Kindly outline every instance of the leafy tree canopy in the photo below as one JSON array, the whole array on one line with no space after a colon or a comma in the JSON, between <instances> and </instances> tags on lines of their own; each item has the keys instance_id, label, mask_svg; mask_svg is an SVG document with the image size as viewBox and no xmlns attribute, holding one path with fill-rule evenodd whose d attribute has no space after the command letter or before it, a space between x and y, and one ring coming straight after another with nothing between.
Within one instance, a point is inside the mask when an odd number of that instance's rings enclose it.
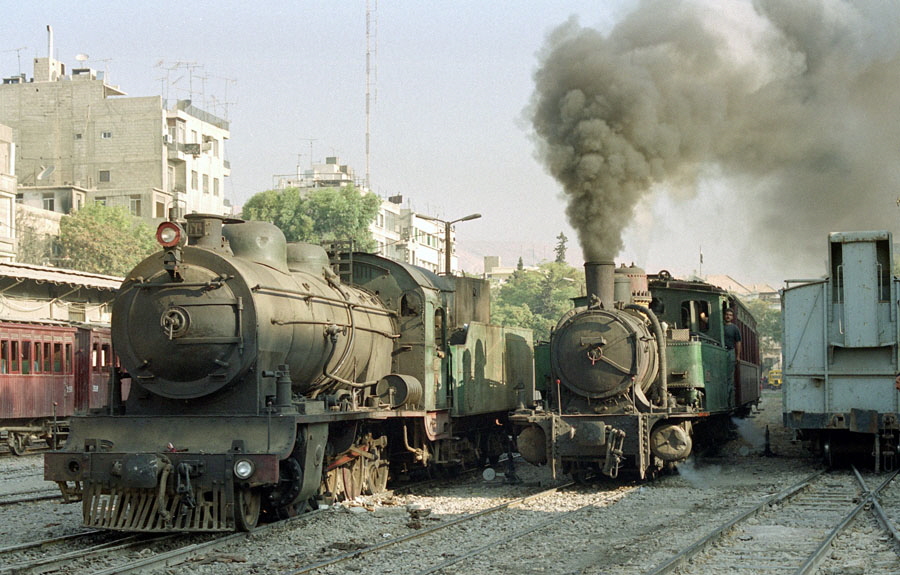
<instances>
[{"instance_id":1,"label":"leafy tree canopy","mask_svg":"<svg viewBox=\"0 0 900 575\"><path fill-rule=\"evenodd\" d=\"M744 302L757 321L757 327L760 337L764 344L768 341L780 345L782 338L781 313L780 308L771 306L771 304L759 299L749 300Z\"/></svg>"},{"instance_id":2,"label":"leafy tree canopy","mask_svg":"<svg viewBox=\"0 0 900 575\"><path fill-rule=\"evenodd\" d=\"M362 194L353 186L337 188L319 188L303 193L297 188L264 191L255 195L248 200L243 209L243 218L250 220L259 220L272 222L282 230L288 242L301 241L315 243L332 240L353 240L360 251L372 251L376 247L368 226L374 221L382 201L373 193Z\"/></svg>"},{"instance_id":3,"label":"leafy tree canopy","mask_svg":"<svg viewBox=\"0 0 900 575\"><path fill-rule=\"evenodd\" d=\"M128 273L136 264L159 248L153 230L132 215L123 207L92 203L71 214L63 216L60 221L59 243L63 265L69 268L94 273L122 276Z\"/></svg>"},{"instance_id":4,"label":"leafy tree canopy","mask_svg":"<svg viewBox=\"0 0 900 575\"><path fill-rule=\"evenodd\" d=\"M496 323L531 328L534 332L534 341L549 340L550 331L564 313L573 307L571 299L583 293L584 279L583 270L558 262L548 262L540 265L538 270L517 270L508 282L496 288L492 295L492 320Z\"/></svg>"}]
</instances>

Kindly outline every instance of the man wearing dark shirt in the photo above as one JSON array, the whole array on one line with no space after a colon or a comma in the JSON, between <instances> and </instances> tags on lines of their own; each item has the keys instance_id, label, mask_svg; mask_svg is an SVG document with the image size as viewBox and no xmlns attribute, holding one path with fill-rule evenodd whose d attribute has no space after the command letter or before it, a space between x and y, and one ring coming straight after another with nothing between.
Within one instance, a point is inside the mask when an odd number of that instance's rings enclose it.
<instances>
[{"instance_id":1,"label":"man wearing dark shirt","mask_svg":"<svg viewBox=\"0 0 900 575\"><path fill-rule=\"evenodd\" d=\"M736 357L740 357L741 343L741 335L738 327L733 323L734 315L733 311L730 308L724 311L724 343L727 350L734 350Z\"/></svg>"}]
</instances>

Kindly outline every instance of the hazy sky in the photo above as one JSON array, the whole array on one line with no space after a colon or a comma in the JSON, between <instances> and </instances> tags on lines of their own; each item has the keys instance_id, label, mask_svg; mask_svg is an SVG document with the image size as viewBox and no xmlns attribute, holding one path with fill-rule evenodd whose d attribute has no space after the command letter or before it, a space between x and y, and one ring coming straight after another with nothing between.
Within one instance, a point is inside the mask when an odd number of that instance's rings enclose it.
<instances>
[{"instance_id":1,"label":"hazy sky","mask_svg":"<svg viewBox=\"0 0 900 575\"><path fill-rule=\"evenodd\" d=\"M636 12L659 14L652 4L635 0L526 2L494 0L439 2L399 1L370 3L372 18L371 183L380 196L402 194L417 211L451 220L478 211L484 217L456 226L464 266L479 272L481 255L501 254L506 265L514 265L521 254L526 264L552 259L558 233L569 236L569 261L577 265L582 259L576 231L566 220L567 195L537 157L531 116L525 112L535 95L535 76L548 49L548 35L575 15L578 27L605 36L640 34ZM76 54L88 55L87 65L108 73L108 80L130 95L193 99L196 105L231 121L231 139L225 147L232 172L224 191L233 204L241 204L255 193L272 187L273 175L292 173L313 161L336 155L362 178L365 172L366 13L365 1L221 2L149 2L13 2L4 7L5 28L0 45L0 76L9 77L21 71L32 77L32 58L47 56L47 24L54 30L54 55L70 69L77 66ZM635 217L622 233L624 246L616 260L683 275L698 270L700 249L704 254L703 273L728 273L745 282L770 281L822 273L829 222L809 233L809 242L820 250L800 266L777 260L784 254L754 249L764 218L746 221L739 199L772 174L756 174L739 165L732 175L733 158L709 157L692 150L690 192L684 192L683 169L652 178L650 190L633 207ZM747 1L709 3L743 38L741 26L762 27ZM896 189L884 190L884 212L896 219ZM865 228L866 220L846 224ZM844 4L825 0L811 4Z\"/></svg>"}]
</instances>

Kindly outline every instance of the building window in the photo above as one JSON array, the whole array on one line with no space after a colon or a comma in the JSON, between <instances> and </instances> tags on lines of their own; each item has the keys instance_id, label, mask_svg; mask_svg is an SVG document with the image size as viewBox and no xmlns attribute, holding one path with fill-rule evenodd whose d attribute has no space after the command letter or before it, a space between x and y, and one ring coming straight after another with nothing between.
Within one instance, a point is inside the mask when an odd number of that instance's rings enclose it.
<instances>
[{"instance_id":1,"label":"building window","mask_svg":"<svg viewBox=\"0 0 900 575\"><path fill-rule=\"evenodd\" d=\"M110 131L103 131L101 134L101 138L104 139L111 139L112 137L112 132Z\"/></svg>"},{"instance_id":2,"label":"building window","mask_svg":"<svg viewBox=\"0 0 900 575\"><path fill-rule=\"evenodd\" d=\"M102 182L110 182L111 180L110 175L110 171L108 170L101 170L99 173L99 181Z\"/></svg>"},{"instance_id":3,"label":"building window","mask_svg":"<svg viewBox=\"0 0 900 575\"><path fill-rule=\"evenodd\" d=\"M163 202L156 201L155 206L156 206L155 211L155 218L165 218L165 206Z\"/></svg>"},{"instance_id":4,"label":"building window","mask_svg":"<svg viewBox=\"0 0 900 575\"><path fill-rule=\"evenodd\" d=\"M44 210L50 211L54 211L55 207L55 197L52 193L50 194L43 194L42 199L42 206Z\"/></svg>"},{"instance_id":5,"label":"building window","mask_svg":"<svg viewBox=\"0 0 900 575\"><path fill-rule=\"evenodd\" d=\"M209 175L207 174L203 174L202 178L203 184L203 193L208 195L210 191L209 186Z\"/></svg>"},{"instance_id":6,"label":"building window","mask_svg":"<svg viewBox=\"0 0 900 575\"><path fill-rule=\"evenodd\" d=\"M196 130L192 130L191 133L191 142L189 143L195 143L193 144L199 143L198 136L198 134Z\"/></svg>"},{"instance_id":7,"label":"building window","mask_svg":"<svg viewBox=\"0 0 900 575\"><path fill-rule=\"evenodd\" d=\"M198 172L194 170L192 170L191 175L191 189L196 190L198 189Z\"/></svg>"},{"instance_id":8,"label":"building window","mask_svg":"<svg viewBox=\"0 0 900 575\"><path fill-rule=\"evenodd\" d=\"M219 184L219 179L214 177L213 182L213 192L214 196L219 196L220 191Z\"/></svg>"},{"instance_id":9,"label":"building window","mask_svg":"<svg viewBox=\"0 0 900 575\"><path fill-rule=\"evenodd\" d=\"M68 307L68 318L70 321L85 322L86 320L86 305L81 302L71 302Z\"/></svg>"},{"instance_id":10,"label":"building window","mask_svg":"<svg viewBox=\"0 0 900 575\"><path fill-rule=\"evenodd\" d=\"M139 217L141 216L141 197L138 195L134 195L129 197L129 208L132 215Z\"/></svg>"},{"instance_id":11,"label":"building window","mask_svg":"<svg viewBox=\"0 0 900 575\"><path fill-rule=\"evenodd\" d=\"M76 140L80 140L83 138L83 134L81 133L75 133L74 135L74 139Z\"/></svg>"},{"instance_id":12,"label":"building window","mask_svg":"<svg viewBox=\"0 0 900 575\"><path fill-rule=\"evenodd\" d=\"M96 197L94 201L95 201L96 204L103 205L103 206L107 205L107 198L105 197Z\"/></svg>"}]
</instances>

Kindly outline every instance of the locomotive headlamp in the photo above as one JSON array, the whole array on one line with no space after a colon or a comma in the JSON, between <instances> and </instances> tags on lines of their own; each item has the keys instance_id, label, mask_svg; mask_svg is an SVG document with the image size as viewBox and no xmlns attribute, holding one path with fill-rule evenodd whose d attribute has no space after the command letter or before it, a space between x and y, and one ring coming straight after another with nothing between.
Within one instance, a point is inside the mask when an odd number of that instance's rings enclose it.
<instances>
[{"instance_id":1,"label":"locomotive headlamp","mask_svg":"<svg viewBox=\"0 0 900 575\"><path fill-rule=\"evenodd\" d=\"M165 248L170 248L182 244L185 237L185 235L182 229L176 222L167 221L160 224L157 229L156 238L159 244Z\"/></svg>"},{"instance_id":2,"label":"locomotive headlamp","mask_svg":"<svg viewBox=\"0 0 900 575\"><path fill-rule=\"evenodd\" d=\"M240 459L234 463L234 474L238 479L245 480L249 478L255 471L255 467L252 461L245 459Z\"/></svg>"}]
</instances>

